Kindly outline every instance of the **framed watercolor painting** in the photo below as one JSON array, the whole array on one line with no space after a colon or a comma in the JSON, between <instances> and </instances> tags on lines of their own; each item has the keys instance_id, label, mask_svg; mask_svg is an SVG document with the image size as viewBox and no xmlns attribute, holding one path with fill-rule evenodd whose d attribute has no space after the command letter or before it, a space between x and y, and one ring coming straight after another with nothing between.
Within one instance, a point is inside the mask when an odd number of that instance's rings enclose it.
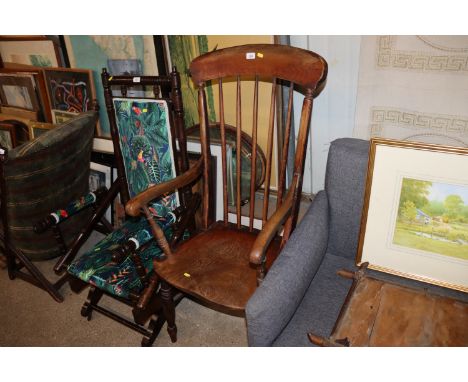
<instances>
[{"instance_id":1,"label":"framed watercolor painting","mask_svg":"<svg viewBox=\"0 0 468 382\"><path fill-rule=\"evenodd\" d=\"M54 67L61 66L62 62L58 43L47 37L37 35L39 36L0 36L0 57L4 65L7 63L12 63L44 67Z\"/></svg>"},{"instance_id":2,"label":"framed watercolor painting","mask_svg":"<svg viewBox=\"0 0 468 382\"><path fill-rule=\"evenodd\" d=\"M369 268L450 288L468 292L468 170L468 148L379 139L371 139L368 172L357 261L358 265L368 261Z\"/></svg>"},{"instance_id":3,"label":"framed watercolor painting","mask_svg":"<svg viewBox=\"0 0 468 382\"><path fill-rule=\"evenodd\" d=\"M48 98L44 77L43 68L35 67L27 66L29 67L22 67L21 65L13 64L8 67L0 69L0 73L14 74L25 75L32 75L34 79L36 93L40 106L40 110L37 120L48 122L52 122L52 117L50 104Z\"/></svg>"},{"instance_id":4,"label":"framed watercolor painting","mask_svg":"<svg viewBox=\"0 0 468 382\"><path fill-rule=\"evenodd\" d=\"M36 111L40 110L39 102L36 94L34 78L32 74L2 73L0 73L0 100L2 106L13 107L31 111Z\"/></svg>"}]
</instances>

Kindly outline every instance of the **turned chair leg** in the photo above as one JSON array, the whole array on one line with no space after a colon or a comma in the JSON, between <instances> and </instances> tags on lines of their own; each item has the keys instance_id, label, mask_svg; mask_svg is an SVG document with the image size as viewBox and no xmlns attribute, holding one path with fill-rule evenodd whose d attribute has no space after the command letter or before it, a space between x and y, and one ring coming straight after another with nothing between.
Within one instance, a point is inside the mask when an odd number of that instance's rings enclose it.
<instances>
[{"instance_id":1,"label":"turned chair leg","mask_svg":"<svg viewBox=\"0 0 468 382\"><path fill-rule=\"evenodd\" d=\"M152 333L148 336L143 337L141 344L142 347L148 347L152 346L155 340L159 334L166 320L163 313L161 311L158 315L157 319L152 318L148 327L148 330Z\"/></svg>"},{"instance_id":2,"label":"turned chair leg","mask_svg":"<svg viewBox=\"0 0 468 382\"><path fill-rule=\"evenodd\" d=\"M88 295L87 300L84 304L81 310L81 314L82 316L87 318L88 321L91 320L92 315L93 307L96 306L103 295L103 292L99 289L93 286L92 286L90 290Z\"/></svg>"},{"instance_id":3,"label":"turned chair leg","mask_svg":"<svg viewBox=\"0 0 468 382\"><path fill-rule=\"evenodd\" d=\"M172 287L164 281L161 281L161 285L160 292L162 304L163 313L166 319L167 323L167 330L170 337L173 343L177 341L177 328L175 324L175 305L172 296Z\"/></svg>"}]
</instances>

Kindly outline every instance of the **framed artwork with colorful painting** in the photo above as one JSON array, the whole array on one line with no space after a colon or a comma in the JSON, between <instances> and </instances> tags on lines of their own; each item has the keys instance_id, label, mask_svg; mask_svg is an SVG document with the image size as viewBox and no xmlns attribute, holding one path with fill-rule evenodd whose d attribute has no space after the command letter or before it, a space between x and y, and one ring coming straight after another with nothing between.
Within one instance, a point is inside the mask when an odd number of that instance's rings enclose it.
<instances>
[{"instance_id":1,"label":"framed artwork with colorful painting","mask_svg":"<svg viewBox=\"0 0 468 382\"><path fill-rule=\"evenodd\" d=\"M373 138L371 142L367 180L357 261L358 265L369 262L369 268L445 287L468 292L468 171L468 148Z\"/></svg>"},{"instance_id":2,"label":"framed artwork with colorful painting","mask_svg":"<svg viewBox=\"0 0 468 382\"><path fill-rule=\"evenodd\" d=\"M53 122L59 124L75 114L85 112L92 109L93 101L95 97L94 82L91 70L81 69L57 68L44 69L44 74L48 97L51 106ZM64 115L67 117L58 119L57 115L61 116ZM97 132L98 136L100 132L98 123Z\"/></svg>"},{"instance_id":3,"label":"framed artwork with colorful painting","mask_svg":"<svg viewBox=\"0 0 468 382\"><path fill-rule=\"evenodd\" d=\"M104 138L110 138L110 127L105 106L104 93L102 86L100 75L102 68L112 66L112 71L116 70L119 71L123 70L128 72L139 71L144 75L158 75L158 70L157 55L155 49L155 40L153 36L139 35L65 35L64 40L66 49L71 68L85 68L93 71L96 89L96 97L100 107L99 113L100 117L100 130L99 137Z\"/></svg>"},{"instance_id":4,"label":"framed artwork with colorful painting","mask_svg":"<svg viewBox=\"0 0 468 382\"><path fill-rule=\"evenodd\" d=\"M7 63L12 63L44 67L54 67L61 66L62 62L58 43L45 36L0 36L0 58L4 65Z\"/></svg>"}]
</instances>

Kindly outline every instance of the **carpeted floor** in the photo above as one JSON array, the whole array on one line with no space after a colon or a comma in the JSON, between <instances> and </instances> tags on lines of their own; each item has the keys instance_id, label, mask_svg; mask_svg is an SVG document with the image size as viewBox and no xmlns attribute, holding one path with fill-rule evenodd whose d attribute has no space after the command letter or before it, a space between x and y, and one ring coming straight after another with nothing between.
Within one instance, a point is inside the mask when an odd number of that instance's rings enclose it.
<instances>
[{"instance_id":1,"label":"carpeted floor","mask_svg":"<svg viewBox=\"0 0 468 382\"><path fill-rule=\"evenodd\" d=\"M0 346L140 346L142 335L94 311L90 322L80 315L80 309L87 296L87 289L80 294L74 294L66 284L61 290L66 300L62 303L57 303L45 292L21 280L9 280L6 270L0 270ZM178 342L171 344L165 325L153 346L247 346L246 326L244 318L234 317L211 310L186 298L177 306ZM114 310L131 317L130 309L105 296L101 301ZM54 261L35 263L49 275L53 275L52 269Z\"/></svg>"}]
</instances>

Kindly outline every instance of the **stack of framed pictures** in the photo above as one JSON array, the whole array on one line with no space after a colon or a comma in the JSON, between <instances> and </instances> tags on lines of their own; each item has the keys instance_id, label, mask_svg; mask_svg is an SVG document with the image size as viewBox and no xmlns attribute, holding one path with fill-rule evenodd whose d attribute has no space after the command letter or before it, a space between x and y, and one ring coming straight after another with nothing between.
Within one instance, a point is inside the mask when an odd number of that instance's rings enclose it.
<instances>
[{"instance_id":1,"label":"stack of framed pictures","mask_svg":"<svg viewBox=\"0 0 468 382\"><path fill-rule=\"evenodd\" d=\"M52 117L50 107L50 103L47 94L44 77L43 69L38 67L29 67L13 65L9 65L9 67L0 69L0 86L2 87L13 84L16 88L10 88L10 93L14 92L10 97L15 96L12 101L1 96L2 113L16 116L34 121L52 122ZM27 92L26 99L23 99L18 96ZM33 110L28 104L30 103L36 106Z\"/></svg>"}]
</instances>

